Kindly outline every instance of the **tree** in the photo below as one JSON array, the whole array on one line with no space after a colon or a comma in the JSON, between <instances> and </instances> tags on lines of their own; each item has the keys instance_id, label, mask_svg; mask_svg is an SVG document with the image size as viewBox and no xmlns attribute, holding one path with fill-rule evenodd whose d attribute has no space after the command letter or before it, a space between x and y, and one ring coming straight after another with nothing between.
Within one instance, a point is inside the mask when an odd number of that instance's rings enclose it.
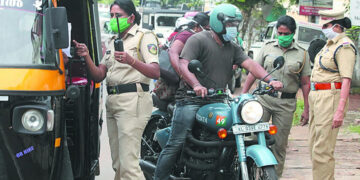
<instances>
[{"instance_id":1,"label":"tree","mask_svg":"<svg viewBox=\"0 0 360 180\"><path fill-rule=\"evenodd\" d=\"M243 19L243 24L241 28L241 35L242 39L244 39L246 32L248 28L252 13L253 12L255 7L260 3L264 3L267 4L271 2L268 0L246 0L245 2L241 2L238 0L227 0L227 2L236 6L242 11Z\"/></svg>"},{"instance_id":2,"label":"tree","mask_svg":"<svg viewBox=\"0 0 360 180\"><path fill-rule=\"evenodd\" d=\"M360 30L360 26L353 26L353 27L347 30L346 31L346 35L354 42L355 46L355 47L359 47L359 38Z\"/></svg>"}]
</instances>

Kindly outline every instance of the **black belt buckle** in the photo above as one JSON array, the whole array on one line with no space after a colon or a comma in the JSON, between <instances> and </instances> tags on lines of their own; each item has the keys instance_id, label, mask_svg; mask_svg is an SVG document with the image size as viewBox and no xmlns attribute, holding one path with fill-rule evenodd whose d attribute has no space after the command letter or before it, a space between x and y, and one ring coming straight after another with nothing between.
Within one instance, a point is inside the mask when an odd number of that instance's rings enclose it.
<instances>
[{"instance_id":1,"label":"black belt buckle","mask_svg":"<svg viewBox=\"0 0 360 180\"><path fill-rule=\"evenodd\" d=\"M117 94L118 93L117 88L117 86L108 86L107 89L108 94Z\"/></svg>"}]
</instances>

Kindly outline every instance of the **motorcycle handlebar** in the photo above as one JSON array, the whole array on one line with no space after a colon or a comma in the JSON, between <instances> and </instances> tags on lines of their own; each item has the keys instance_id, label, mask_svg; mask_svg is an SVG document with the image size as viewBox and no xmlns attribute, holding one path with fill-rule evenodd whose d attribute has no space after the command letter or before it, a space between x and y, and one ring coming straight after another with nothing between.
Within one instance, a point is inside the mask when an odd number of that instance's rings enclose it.
<instances>
[{"instance_id":1,"label":"motorcycle handlebar","mask_svg":"<svg viewBox=\"0 0 360 180\"><path fill-rule=\"evenodd\" d=\"M261 84L258 88L254 90L252 94L260 95L264 95L265 94L271 95L273 96L277 94L277 91L275 91L273 86L266 84Z\"/></svg>"},{"instance_id":2,"label":"motorcycle handlebar","mask_svg":"<svg viewBox=\"0 0 360 180\"><path fill-rule=\"evenodd\" d=\"M206 97L211 97L217 95L228 95L228 92L227 94L226 89L208 89L208 92ZM197 96L195 91L191 90L189 90L185 92L187 93L185 94L190 95L200 97L202 96Z\"/></svg>"}]
</instances>

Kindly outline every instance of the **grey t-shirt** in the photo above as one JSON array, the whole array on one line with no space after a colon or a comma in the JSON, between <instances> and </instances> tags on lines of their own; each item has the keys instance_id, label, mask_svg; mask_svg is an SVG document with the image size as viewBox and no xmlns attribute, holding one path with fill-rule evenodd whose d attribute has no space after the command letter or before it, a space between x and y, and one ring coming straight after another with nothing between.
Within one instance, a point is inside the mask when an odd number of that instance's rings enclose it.
<instances>
[{"instance_id":1,"label":"grey t-shirt","mask_svg":"<svg viewBox=\"0 0 360 180\"><path fill-rule=\"evenodd\" d=\"M225 88L227 84L232 77L232 65L236 64L240 66L244 60L245 60L249 57L242 51L241 47L232 42L226 43L222 46L216 43L215 39L212 36L211 32L207 31L203 31L198 33L191 36L186 43L179 58L190 60L198 59L202 63L203 67L203 71L207 76L207 78L201 78L197 77L200 82L204 87L209 88Z\"/></svg>"}]
</instances>

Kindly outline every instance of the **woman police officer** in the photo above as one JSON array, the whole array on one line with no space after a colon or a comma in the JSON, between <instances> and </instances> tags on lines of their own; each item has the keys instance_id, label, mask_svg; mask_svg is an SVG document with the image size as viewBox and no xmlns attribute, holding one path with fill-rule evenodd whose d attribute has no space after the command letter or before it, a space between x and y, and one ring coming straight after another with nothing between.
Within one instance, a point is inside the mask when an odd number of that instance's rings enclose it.
<instances>
[{"instance_id":1,"label":"woman police officer","mask_svg":"<svg viewBox=\"0 0 360 180\"><path fill-rule=\"evenodd\" d=\"M112 161L112 166L115 171L115 180L122 179L126 180L131 179L145 179L143 174L140 168L138 160L142 133L147 121L150 117L152 110L152 99L149 90L150 78L157 79L160 74L158 62L158 43L156 37L153 33L142 30L138 25L141 18L134 5L131 0L116 0L110 7L111 20L110 25L113 31L118 32L116 16L119 19L120 35L123 41L124 51L115 51L114 45L115 35L110 42L109 47L100 64L96 66L91 59L86 45L75 41L78 56L84 56L88 70L95 81L99 82L106 78L108 97L106 103L106 112L107 124Z\"/></svg>"},{"instance_id":2,"label":"woman police officer","mask_svg":"<svg viewBox=\"0 0 360 180\"><path fill-rule=\"evenodd\" d=\"M319 11L320 15L329 19L324 23L322 28L325 35L328 39L327 43L317 55L315 59L314 66L311 76L311 90L309 96L309 105L310 137L309 144L312 164L313 180L330 180L334 179L334 169L335 165L334 154L335 145L340 126L342 125L347 106L352 75L356 57L356 49L350 39L344 34L344 28L351 28L351 21L347 18L343 18L343 12L327 11Z\"/></svg>"}]
</instances>

